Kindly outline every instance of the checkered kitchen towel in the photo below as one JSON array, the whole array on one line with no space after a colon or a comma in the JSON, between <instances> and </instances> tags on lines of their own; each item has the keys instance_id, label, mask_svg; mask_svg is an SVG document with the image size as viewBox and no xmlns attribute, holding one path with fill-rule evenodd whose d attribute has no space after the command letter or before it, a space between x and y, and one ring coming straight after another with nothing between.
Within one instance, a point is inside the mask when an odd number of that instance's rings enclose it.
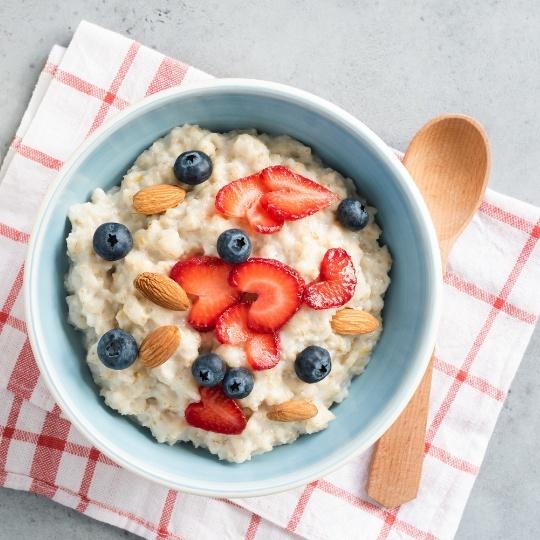
<instances>
[{"instance_id":1,"label":"checkered kitchen towel","mask_svg":"<svg viewBox=\"0 0 540 540\"><path fill-rule=\"evenodd\" d=\"M309 485L277 495L243 500L218 500L184 494L155 485L120 468L94 448L66 421L41 380L27 337L21 294L23 263L33 219L45 191L64 162L84 138L121 109L144 96L172 86L209 78L206 74L119 35L87 23L81 24L67 50L54 46L0 174L0 416L0 485L35 492L89 515L146 537L195 540L214 539L284 539L298 536L311 539L451 538L456 530L502 404L531 335L540 309L540 209L490 191L473 221L454 248L445 278L444 314L437 343L423 479L418 499L389 512L367 500L365 488L370 452L350 461L335 473Z\"/></svg>"}]
</instances>

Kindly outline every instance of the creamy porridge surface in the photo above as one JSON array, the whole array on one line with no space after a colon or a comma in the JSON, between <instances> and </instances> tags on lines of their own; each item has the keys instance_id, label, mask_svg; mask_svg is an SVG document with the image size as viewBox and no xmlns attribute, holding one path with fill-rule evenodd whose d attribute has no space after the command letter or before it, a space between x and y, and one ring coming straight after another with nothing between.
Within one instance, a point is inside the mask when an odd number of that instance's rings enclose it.
<instances>
[{"instance_id":1,"label":"creamy porridge surface","mask_svg":"<svg viewBox=\"0 0 540 540\"><path fill-rule=\"evenodd\" d=\"M303 306L280 331L280 361L272 370L254 371L255 383L252 393L238 403L250 416L245 430L240 435L224 435L192 427L184 420L184 411L190 403L199 401L199 392L191 373L191 365L202 351L215 351L231 367L248 366L243 349L238 346L220 344L211 332L200 334L187 323L187 313L163 309L137 294L133 286L134 278L141 272L167 273L179 258L202 254L217 256L216 240L222 231L235 227L247 229L253 245L252 256L276 259L296 269L307 283L318 277L321 260L329 248L344 248L351 257L357 274L356 291L346 306L368 311L380 319L384 293L389 284L390 254L377 242L381 231L373 219L376 209L369 207L370 222L360 233L347 230L334 218L337 203L306 218L288 222L275 234L264 235L251 232L242 221L224 217L215 211L215 194L227 183L254 173L270 165L281 164L327 187L342 199L355 194L352 182L321 163L308 147L286 136L269 136L252 131L215 133L187 125L175 128L139 156L118 187L106 192L96 188L89 202L73 205L68 214L73 228L66 241L71 264L66 283L70 322L84 332L88 365L107 405L149 428L158 442L190 441L229 461L242 462L277 445L292 442L300 435L325 429L334 417L329 406L346 398L351 378L363 372L381 331L355 336L339 335L333 332L329 321L340 307L317 311ZM181 330L181 344L169 360L157 368L148 369L138 360L129 368L119 371L108 369L99 360L96 350L99 337L113 327L130 332L139 344L151 330L163 325L177 325ZM213 161L213 174L209 180L188 190L184 202L160 215L149 217L135 213L132 206L133 195L142 188L156 184L178 184L171 167L179 153L193 149L205 152ZM109 262L97 257L92 248L93 232L104 222L118 222L127 226L133 235L134 247L122 261ZM318 345L328 350L332 359L332 370L326 378L315 384L307 384L294 375L295 356L309 345ZM303 422L275 422L265 416L269 407L293 399L308 399L317 405L318 414Z\"/></svg>"}]
</instances>

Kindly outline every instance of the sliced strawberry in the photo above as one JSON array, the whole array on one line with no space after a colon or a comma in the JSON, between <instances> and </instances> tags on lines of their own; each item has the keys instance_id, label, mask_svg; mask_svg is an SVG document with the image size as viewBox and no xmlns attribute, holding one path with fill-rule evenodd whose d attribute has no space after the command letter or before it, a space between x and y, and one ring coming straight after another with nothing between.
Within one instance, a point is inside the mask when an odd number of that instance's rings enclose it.
<instances>
[{"instance_id":1,"label":"sliced strawberry","mask_svg":"<svg viewBox=\"0 0 540 540\"><path fill-rule=\"evenodd\" d=\"M240 296L240 292L230 285L228 281L232 266L217 257L201 256L178 261L170 272L170 277L180 284L188 294L197 297L193 303L188 317L188 321L192 327L201 332L208 331L214 328L216 320L223 311L235 303Z\"/></svg>"},{"instance_id":2,"label":"sliced strawberry","mask_svg":"<svg viewBox=\"0 0 540 540\"><path fill-rule=\"evenodd\" d=\"M321 263L319 279L307 285L304 294L304 302L314 309L319 310L342 306L350 300L354 293L357 281L355 270L351 259L347 252L341 248L332 248L326 252Z\"/></svg>"},{"instance_id":3,"label":"sliced strawberry","mask_svg":"<svg viewBox=\"0 0 540 540\"><path fill-rule=\"evenodd\" d=\"M281 191L272 192L265 194L261 199L261 204L265 210L276 218L291 221L298 220L313 214L329 206L335 199L333 196L322 195L317 193L308 194L291 190L279 190Z\"/></svg>"},{"instance_id":4,"label":"sliced strawberry","mask_svg":"<svg viewBox=\"0 0 540 540\"><path fill-rule=\"evenodd\" d=\"M275 366L279 361L279 339L276 333L267 334L257 333L249 329L248 324L248 315L250 308L250 303L239 303L227 309L219 318L216 324L216 337L222 344L243 345L249 363L254 370L260 370L269 369Z\"/></svg>"},{"instance_id":5,"label":"sliced strawberry","mask_svg":"<svg viewBox=\"0 0 540 540\"><path fill-rule=\"evenodd\" d=\"M212 387L199 387L201 401L196 403L189 404L184 413L186 421L191 426L212 432L231 435L240 434L245 428L247 424L247 420L242 410L236 402L225 395L219 386Z\"/></svg>"},{"instance_id":6,"label":"sliced strawberry","mask_svg":"<svg viewBox=\"0 0 540 540\"><path fill-rule=\"evenodd\" d=\"M271 234L278 231L282 228L284 221L282 218L276 217L271 214L262 206L261 202L262 196L261 196L246 210L246 218L253 229L262 234Z\"/></svg>"},{"instance_id":7,"label":"sliced strawberry","mask_svg":"<svg viewBox=\"0 0 540 540\"><path fill-rule=\"evenodd\" d=\"M230 276L230 283L242 291L256 294L258 298L249 306L248 319L248 327L256 332L269 333L276 331L287 322L298 309L302 298L304 283L299 274L292 268L276 260L260 258L252 258L234 268Z\"/></svg>"},{"instance_id":8,"label":"sliced strawberry","mask_svg":"<svg viewBox=\"0 0 540 540\"><path fill-rule=\"evenodd\" d=\"M277 333L253 333L249 340L245 343L245 350L248 362L254 370L263 370L273 368L280 361L279 350L279 339Z\"/></svg>"},{"instance_id":9,"label":"sliced strawberry","mask_svg":"<svg viewBox=\"0 0 540 540\"><path fill-rule=\"evenodd\" d=\"M251 332L247 325L247 316L250 305L249 303L239 303L229 308L221 314L216 323L215 332L217 340L221 343L225 344L238 345L243 344L249 339Z\"/></svg>"},{"instance_id":10,"label":"sliced strawberry","mask_svg":"<svg viewBox=\"0 0 540 540\"><path fill-rule=\"evenodd\" d=\"M224 215L230 217L236 217L240 218L245 217L247 210L264 194L265 189L259 173L231 182L220 189L215 198L215 206L218 211Z\"/></svg>"},{"instance_id":11,"label":"sliced strawberry","mask_svg":"<svg viewBox=\"0 0 540 540\"><path fill-rule=\"evenodd\" d=\"M262 170L260 174L265 190L269 192L262 196L261 204L272 216L286 220L296 220L310 215L328 206L338 198L334 193L320 184L298 174L283 166L273 166Z\"/></svg>"},{"instance_id":12,"label":"sliced strawberry","mask_svg":"<svg viewBox=\"0 0 540 540\"><path fill-rule=\"evenodd\" d=\"M276 165L265 168L259 173L264 187L264 191L277 191L285 189L308 193L314 190L320 190L329 191L320 184L292 171L288 167L281 165Z\"/></svg>"}]
</instances>

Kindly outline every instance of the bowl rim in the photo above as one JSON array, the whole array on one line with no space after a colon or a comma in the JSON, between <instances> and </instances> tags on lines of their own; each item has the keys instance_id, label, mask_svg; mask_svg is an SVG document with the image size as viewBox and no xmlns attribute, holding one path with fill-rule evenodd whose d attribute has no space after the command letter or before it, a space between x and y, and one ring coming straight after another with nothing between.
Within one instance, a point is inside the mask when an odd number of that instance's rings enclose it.
<instances>
[{"instance_id":1,"label":"bowl rim","mask_svg":"<svg viewBox=\"0 0 540 540\"><path fill-rule=\"evenodd\" d=\"M438 242L428 209L419 190L405 168L390 148L373 131L352 115L336 105L309 92L279 83L247 78L230 78L204 81L171 88L145 98L121 111L107 121L83 142L65 163L49 187L37 213L29 242L25 265L23 287L28 335L36 361L47 387L65 415L84 436L105 455L127 470L166 487L193 494L216 497L249 497L273 494L307 484L334 471L350 459L369 448L393 423L406 406L421 380L432 354L441 311L442 273ZM114 131L147 109L184 95L211 93L216 91L226 93L242 92L271 97L278 97L308 108L333 121L338 120L365 143L374 154L388 166L415 207L423 227L429 266L427 278L430 289L427 305L428 323L424 326L413 373L392 398L386 415L364 440L352 438L350 443L306 469L300 469L284 477L278 483L274 480L245 482L232 488L220 481L220 487L197 486L195 482L188 484L173 475L167 476L132 462L130 454L110 447L101 438L88 419L72 410L62 394L61 386L48 369L46 354L34 325L37 316L33 292L36 288L37 271L34 256L37 247L43 240L42 222L48 214L50 203L55 194L66 182L73 170Z\"/></svg>"}]
</instances>

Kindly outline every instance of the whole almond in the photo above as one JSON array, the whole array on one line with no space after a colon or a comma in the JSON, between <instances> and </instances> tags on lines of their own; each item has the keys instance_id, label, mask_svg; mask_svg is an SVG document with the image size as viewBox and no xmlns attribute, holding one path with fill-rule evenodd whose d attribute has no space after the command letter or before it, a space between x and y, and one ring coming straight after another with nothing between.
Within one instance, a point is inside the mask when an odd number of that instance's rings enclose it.
<instances>
[{"instance_id":1,"label":"whole almond","mask_svg":"<svg viewBox=\"0 0 540 540\"><path fill-rule=\"evenodd\" d=\"M169 325L171 326L163 326L159 327L146 336L139 349L139 357L143 363L148 368L155 368L167 361L174 353L180 344L180 332L177 326Z\"/></svg>"},{"instance_id":2,"label":"whole almond","mask_svg":"<svg viewBox=\"0 0 540 540\"><path fill-rule=\"evenodd\" d=\"M177 186L166 184L160 184L144 188L137 192L133 198L133 207L139 213L146 215L158 214L164 212L168 209L175 207L183 201L185 197L185 191L181 188Z\"/></svg>"},{"instance_id":3,"label":"whole almond","mask_svg":"<svg viewBox=\"0 0 540 540\"><path fill-rule=\"evenodd\" d=\"M311 402L303 400L291 400L271 407L266 416L271 420L282 422L300 421L309 419L317 415L318 411L317 407Z\"/></svg>"},{"instance_id":4,"label":"whole almond","mask_svg":"<svg viewBox=\"0 0 540 540\"><path fill-rule=\"evenodd\" d=\"M148 272L142 272L134 280L134 287L144 296L149 300L158 305L165 308L176 311L182 311L187 310L191 305L186 293L179 284L164 274Z\"/></svg>"},{"instance_id":5,"label":"whole almond","mask_svg":"<svg viewBox=\"0 0 540 540\"><path fill-rule=\"evenodd\" d=\"M345 308L334 315L331 321L332 328L337 334L348 335L355 335L369 333L378 329L380 325L379 320L369 313L365 311L358 310L350 308Z\"/></svg>"}]
</instances>

